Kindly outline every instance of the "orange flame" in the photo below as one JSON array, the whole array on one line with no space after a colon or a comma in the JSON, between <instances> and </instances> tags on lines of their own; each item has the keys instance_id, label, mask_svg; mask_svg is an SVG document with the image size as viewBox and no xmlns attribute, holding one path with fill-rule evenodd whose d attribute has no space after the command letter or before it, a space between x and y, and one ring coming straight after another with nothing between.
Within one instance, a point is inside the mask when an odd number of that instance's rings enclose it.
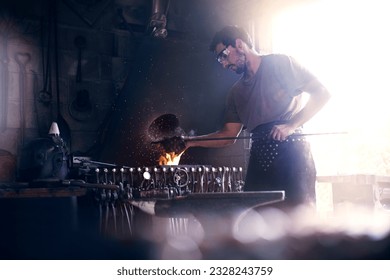
<instances>
[{"instance_id":1,"label":"orange flame","mask_svg":"<svg viewBox=\"0 0 390 280\"><path fill-rule=\"evenodd\" d=\"M165 157L164 155L161 155L158 161L159 163L159 165L179 165L180 159L184 151L178 154L177 154L174 152L165 153Z\"/></svg>"}]
</instances>

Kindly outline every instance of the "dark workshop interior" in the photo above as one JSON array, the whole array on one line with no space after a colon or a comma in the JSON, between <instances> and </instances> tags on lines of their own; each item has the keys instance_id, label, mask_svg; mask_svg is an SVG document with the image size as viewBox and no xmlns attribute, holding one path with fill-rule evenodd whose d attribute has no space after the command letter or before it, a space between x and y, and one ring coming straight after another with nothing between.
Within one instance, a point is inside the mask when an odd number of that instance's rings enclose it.
<instances>
[{"instance_id":1,"label":"dark workshop interior","mask_svg":"<svg viewBox=\"0 0 390 280\"><path fill-rule=\"evenodd\" d=\"M390 255L390 117L388 113L387 72L389 43L385 39L389 21L383 7L375 1L351 1L293 0L2 0L0 6L0 259L308 259L387 259ZM304 206L286 210L278 206L283 200L283 193L246 193L242 191L251 145L249 133L244 130L234 145L222 148L191 148L180 154L175 163L166 162L168 156L157 142L161 140L154 129L167 119L174 122L173 130L188 135L200 135L210 133L222 128L226 95L238 78L237 74L224 70L209 49L211 39L224 25L240 25L253 36L255 49L260 53L289 53L311 68L328 87L333 96L328 106L307 124L307 132L330 134L310 137L317 168L316 205L314 210Z\"/></svg>"}]
</instances>

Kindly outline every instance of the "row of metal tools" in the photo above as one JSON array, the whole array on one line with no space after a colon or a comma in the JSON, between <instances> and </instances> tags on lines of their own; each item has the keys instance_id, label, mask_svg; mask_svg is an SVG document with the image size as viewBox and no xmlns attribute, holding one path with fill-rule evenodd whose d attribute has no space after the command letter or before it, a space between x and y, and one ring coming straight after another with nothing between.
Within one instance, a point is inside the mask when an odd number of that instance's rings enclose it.
<instances>
[{"instance_id":1,"label":"row of metal tools","mask_svg":"<svg viewBox=\"0 0 390 280\"><path fill-rule=\"evenodd\" d=\"M242 167L214 167L198 165L159 166L151 167L119 167L109 164L100 164L85 162L78 167L78 177L84 185L88 185L93 191L94 200L98 206L99 212L99 229L101 233L125 238L134 234L135 230L135 221L138 211L130 201L162 200L167 200L185 196L194 193L229 192L242 192L244 184ZM179 225L183 224L179 218L171 217L170 225ZM177 228L172 228L173 231L181 231Z\"/></svg>"}]
</instances>

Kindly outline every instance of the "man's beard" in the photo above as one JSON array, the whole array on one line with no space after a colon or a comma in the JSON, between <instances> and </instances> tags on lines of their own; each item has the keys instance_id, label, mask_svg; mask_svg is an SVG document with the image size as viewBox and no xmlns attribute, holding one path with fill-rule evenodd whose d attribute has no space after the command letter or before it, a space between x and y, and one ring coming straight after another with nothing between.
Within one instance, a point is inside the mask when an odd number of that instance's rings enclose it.
<instances>
[{"instance_id":1,"label":"man's beard","mask_svg":"<svg viewBox=\"0 0 390 280\"><path fill-rule=\"evenodd\" d=\"M246 70L246 56L242 54L240 58L237 62L235 66L236 66L236 69L234 71L238 74L243 74Z\"/></svg>"},{"instance_id":2,"label":"man's beard","mask_svg":"<svg viewBox=\"0 0 390 280\"><path fill-rule=\"evenodd\" d=\"M246 66L244 65L240 65L242 66L237 66L237 68L235 70L236 73L239 74L243 74L245 72L246 68Z\"/></svg>"}]
</instances>

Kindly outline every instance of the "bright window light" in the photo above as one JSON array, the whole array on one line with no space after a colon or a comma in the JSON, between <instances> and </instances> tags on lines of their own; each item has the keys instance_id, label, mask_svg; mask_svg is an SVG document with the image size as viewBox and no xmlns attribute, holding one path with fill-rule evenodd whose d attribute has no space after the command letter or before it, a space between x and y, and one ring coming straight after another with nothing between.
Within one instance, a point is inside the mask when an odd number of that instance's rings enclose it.
<instances>
[{"instance_id":1,"label":"bright window light","mask_svg":"<svg viewBox=\"0 0 390 280\"><path fill-rule=\"evenodd\" d=\"M308 68L325 84L332 94L332 98L325 108L306 125L307 132L332 132L347 131L347 135L315 136L310 138L319 174L324 175L365 173L390 175L390 88L388 84L390 77L390 43L388 32L390 21L388 16L387 1L374 0L369 1L335 0L313 0L299 2L302 4L290 6L274 16L272 24L272 42L273 52L292 55Z\"/></svg>"}]
</instances>

